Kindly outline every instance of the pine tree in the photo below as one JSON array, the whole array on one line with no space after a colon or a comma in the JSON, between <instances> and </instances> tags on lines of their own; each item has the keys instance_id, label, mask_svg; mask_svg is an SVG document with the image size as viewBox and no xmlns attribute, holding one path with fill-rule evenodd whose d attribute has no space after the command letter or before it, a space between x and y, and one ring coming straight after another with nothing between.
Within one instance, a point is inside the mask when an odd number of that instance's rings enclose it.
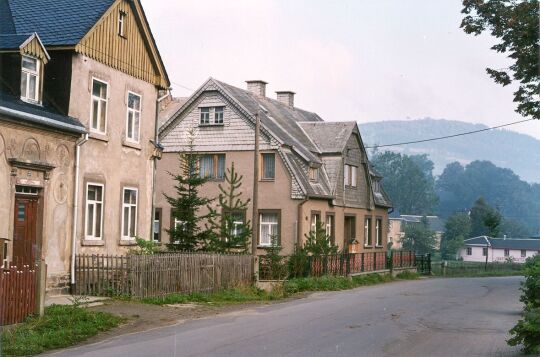
<instances>
[{"instance_id":1,"label":"pine tree","mask_svg":"<svg viewBox=\"0 0 540 357\"><path fill-rule=\"evenodd\" d=\"M249 248L248 245L250 241L251 233L251 222L245 218L246 211L250 202L249 197L245 202L241 197L243 192L239 191L242 184L243 176L238 174L234 166L234 161L230 169L228 168L224 178L226 185L225 189L220 183L218 186L220 193L218 197L219 206L222 212L219 212L209 206L207 207L213 216L209 219L208 228L213 231L213 235L209 240L208 245L211 250L229 252L247 252Z\"/></svg>"},{"instance_id":2,"label":"pine tree","mask_svg":"<svg viewBox=\"0 0 540 357\"><path fill-rule=\"evenodd\" d=\"M338 251L338 247L332 243L330 236L326 234L326 230L320 221L316 223L315 231L311 231L307 234L305 234L306 240L304 246L304 250L309 254L316 256L326 256L332 254L336 254Z\"/></svg>"},{"instance_id":3,"label":"pine tree","mask_svg":"<svg viewBox=\"0 0 540 357\"><path fill-rule=\"evenodd\" d=\"M212 199L199 196L199 190L203 184L207 182L209 178L200 176L198 167L199 157L194 150L194 133L192 129L189 133L188 151L179 153L179 174L169 173L176 182L176 197L165 195L167 201L171 206L172 218L175 223L171 229L167 231L170 237L169 249L187 251L202 250L206 250L206 243L211 232L205 229L201 229L202 222L212 218L212 212L205 214L200 214L200 209L209 205L214 200Z\"/></svg>"}]
</instances>

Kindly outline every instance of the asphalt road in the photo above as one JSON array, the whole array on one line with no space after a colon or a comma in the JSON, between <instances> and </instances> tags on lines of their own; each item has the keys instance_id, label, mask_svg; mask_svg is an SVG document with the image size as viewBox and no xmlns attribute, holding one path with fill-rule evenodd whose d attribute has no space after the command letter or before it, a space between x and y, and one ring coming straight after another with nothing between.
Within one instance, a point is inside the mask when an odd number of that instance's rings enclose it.
<instances>
[{"instance_id":1,"label":"asphalt road","mask_svg":"<svg viewBox=\"0 0 540 357\"><path fill-rule=\"evenodd\" d=\"M172 326L129 335L119 336L107 341L63 351L57 354L61 356L160 356L416 356L517 356L517 351L506 346L507 331L518 321L521 306L519 299L519 277L486 278L425 279L416 281L404 281L340 292L316 293L307 298L283 303L264 306L215 317L189 321Z\"/></svg>"}]
</instances>

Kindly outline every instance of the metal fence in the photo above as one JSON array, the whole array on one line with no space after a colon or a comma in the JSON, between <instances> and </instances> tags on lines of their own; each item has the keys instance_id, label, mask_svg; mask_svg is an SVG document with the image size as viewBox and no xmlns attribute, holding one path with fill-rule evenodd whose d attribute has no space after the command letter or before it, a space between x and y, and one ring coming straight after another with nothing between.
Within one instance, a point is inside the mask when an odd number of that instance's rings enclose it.
<instances>
[{"instance_id":1,"label":"metal fence","mask_svg":"<svg viewBox=\"0 0 540 357\"><path fill-rule=\"evenodd\" d=\"M139 298L158 297L174 293L190 294L200 292L213 292L243 284L248 284L252 282L252 270L253 258L248 255L192 253L171 253L169 254L116 256L104 255L77 255L76 260L76 293L82 295L99 295L104 296L125 295Z\"/></svg>"}]
</instances>

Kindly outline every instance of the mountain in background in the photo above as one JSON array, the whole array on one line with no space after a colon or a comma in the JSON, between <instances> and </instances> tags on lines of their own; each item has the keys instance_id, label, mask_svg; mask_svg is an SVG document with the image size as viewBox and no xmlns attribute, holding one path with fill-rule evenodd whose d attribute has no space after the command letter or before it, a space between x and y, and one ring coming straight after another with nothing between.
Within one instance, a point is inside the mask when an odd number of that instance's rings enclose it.
<instances>
[{"instance_id":1,"label":"mountain in background","mask_svg":"<svg viewBox=\"0 0 540 357\"><path fill-rule=\"evenodd\" d=\"M503 129L496 129L488 131L441 140L414 144L379 148L379 151L393 151L408 155L427 154L434 163L434 175L440 175L448 163L456 161L464 165L476 160L488 160L500 167L511 169L524 180L530 182L540 182L540 141L531 136ZM484 125L440 119L427 118L415 120L395 120L360 124L360 129L365 146L382 145L444 136L488 128Z\"/></svg>"}]
</instances>

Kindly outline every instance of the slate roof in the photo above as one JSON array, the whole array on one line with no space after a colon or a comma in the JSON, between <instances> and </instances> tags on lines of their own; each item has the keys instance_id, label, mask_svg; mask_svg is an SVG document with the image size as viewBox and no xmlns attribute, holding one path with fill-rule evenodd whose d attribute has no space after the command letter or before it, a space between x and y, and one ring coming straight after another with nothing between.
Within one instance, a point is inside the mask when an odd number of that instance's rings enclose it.
<instances>
[{"instance_id":1,"label":"slate roof","mask_svg":"<svg viewBox=\"0 0 540 357\"><path fill-rule=\"evenodd\" d=\"M526 238L494 238L486 236L481 236L477 237L471 238L464 241L465 245L478 246L490 246L495 249L514 249L519 250L523 249L530 250L535 250L540 251L540 240L536 239Z\"/></svg>"},{"instance_id":2,"label":"slate roof","mask_svg":"<svg viewBox=\"0 0 540 357\"><path fill-rule=\"evenodd\" d=\"M6 50L10 50L19 49L20 45L24 43L32 34L4 34L0 33L0 49Z\"/></svg>"},{"instance_id":3,"label":"slate roof","mask_svg":"<svg viewBox=\"0 0 540 357\"><path fill-rule=\"evenodd\" d=\"M353 122L326 122L318 121L316 122L299 122L298 124L313 141L321 153L340 153L344 150L348 140L357 123Z\"/></svg>"},{"instance_id":4,"label":"slate roof","mask_svg":"<svg viewBox=\"0 0 540 357\"><path fill-rule=\"evenodd\" d=\"M115 0L0 0L0 33L28 33L37 32L45 46L55 46L64 45L69 46L77 44L111 5Z\"/></svg>"}]
</instances>

